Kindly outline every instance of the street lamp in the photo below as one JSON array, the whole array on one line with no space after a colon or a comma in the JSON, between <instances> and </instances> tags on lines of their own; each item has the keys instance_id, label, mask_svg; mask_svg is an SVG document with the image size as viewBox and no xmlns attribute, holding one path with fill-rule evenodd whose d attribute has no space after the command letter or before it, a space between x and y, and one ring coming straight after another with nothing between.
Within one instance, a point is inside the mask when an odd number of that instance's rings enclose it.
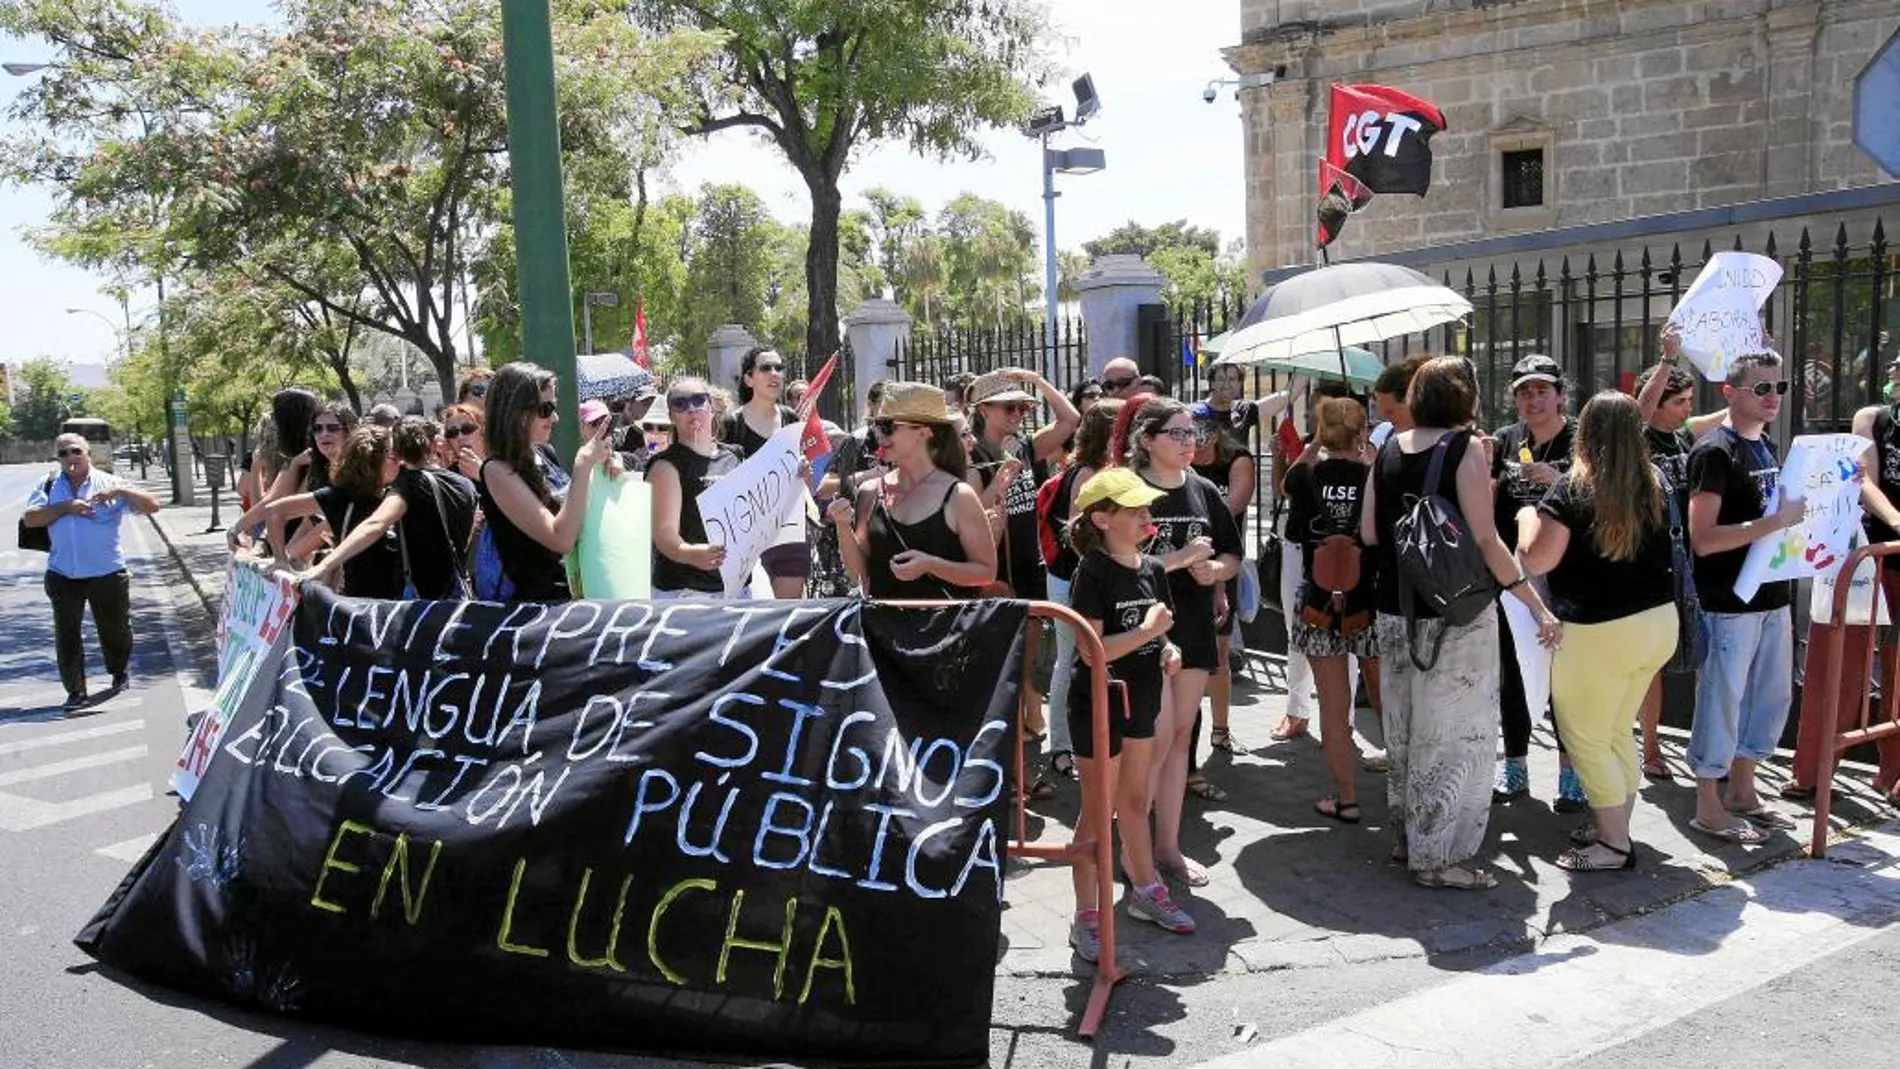
<instances>
[{"instance_id":1,"label":"street lamp","mask_svg":"<svg viewBox=\"0 0 1900 1069\"><path fill-rule=\"evenodd\" d=\"M614 308L618 306L618 294L613 292L589 292L584 295L583 306L584 334L584 352L591 355L594 351L591 317L592 307Z\"/></svg>"},{"instance_id":2,"label":"street lamp","mask_svg":"<svg viewBox=\"0 0 1900 1069\"><path fill-rule=\"evenodd\" d=\"M1055 173L1088 174L1105 169L1105 154L1101 149L1084 148L1063 150L1050 148L1050 136L1072 127L1081 127L1099 111L1100 103L1091 76L1085 73L1071 84L1076 100L1076 113L1073 121L1065 121L1061 105L1052 105L1041 109L1033 115L1025 131L1026 135L1041 140L1043 196L1045 204L1045 299L1048 348L1045 353L1044 377L1053 383L1057 377L1057 254L1055 234Z\"/></svg>"}]
</instances>

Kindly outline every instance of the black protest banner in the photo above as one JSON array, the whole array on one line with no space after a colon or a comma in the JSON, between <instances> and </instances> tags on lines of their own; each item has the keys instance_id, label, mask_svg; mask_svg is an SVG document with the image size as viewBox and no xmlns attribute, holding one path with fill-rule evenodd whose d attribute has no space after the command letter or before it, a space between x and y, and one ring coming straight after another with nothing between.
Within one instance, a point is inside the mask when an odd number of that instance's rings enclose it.
<instances>
[{"instance_id":1,"label":"black protest banner","mask_svg":"<svg viewBox=\"0 0 1900 1069\"><path fill-rule=\"evenodd\" d=\"M369 1030L446 1039L965 1065L984 1061L998 938L1024 604L986 601L938 611L839 602L485 604L351 601L308 586L288 652L258 679L266 699L246 703L179 819L77 939L102 962L180 989Z\"/></svg>"}]
</instances>

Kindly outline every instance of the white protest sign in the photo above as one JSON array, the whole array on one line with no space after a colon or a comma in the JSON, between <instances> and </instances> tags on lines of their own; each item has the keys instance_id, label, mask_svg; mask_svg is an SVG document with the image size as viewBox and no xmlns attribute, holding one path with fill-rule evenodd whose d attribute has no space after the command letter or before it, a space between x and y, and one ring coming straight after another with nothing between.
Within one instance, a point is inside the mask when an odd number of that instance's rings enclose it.
<instances>
[{"instance_id":1,"label":"white protest sign","mask_svg":"<svg viewBox=\"0 0 1900 1069\"><path fill-rule=\"evenodd\" d=\"M1530 610L1516 596L1506 594L1500 598L1519 665L1526 706L1533 721L1541 719L1549 707L1553 651L1541 644L1538 625ZM1538 585L1541 594L1549 598L1541 581Z\"/></svg>"},{"instance_id":2,"label":"white protest sign","mask_svg":"<svg viewBox=\"0 0 1900 1069\"><path fill-rule=\"evenodd\" d=\"M244 696L267 663L298 602L298 591L286 575L267 575L262 564L233 560L227 565L225 593L218 628L219 641L218 682L210 708L198 711L199 718L177 762L169 782L180 798L189 801L213 758Z\"/></svg>"},{"instance_id":3,"label":"white protest sign","mask_svg":"<svg viewBox=\"0 0 1900 1069\"><path fill-rule=\"evenodd\" d=\"M696 499L710 543L726 546L727 554L720 570L726 597L740 595L763 551L772 545L801 503L803 484L797 472L803 457L799 448L803 425L795 424L781 428L751 458L701 492Z\"/></svg>"},{"instance_id":4,"label":"white protest sign","mask_svg":"<svg viewBox=\"0 0 1900 1069\"><path fill-rule=\"evenodd\" d=\"M1856 569L1850 582L1843 623L1852 626L1889 626L1891 621L1886 598L1876 582L1877 561L1867 557ZM1825 625L1832 623L1838 587L1846 566L1847 555L1864 543L1864 539L1857 536L1849 544L1847 549L1829 570L1817 574L1812 587L1810 606L1810 623Z\"/></svg>"},{"instance_id":5,"label":"white protest sign","mask_svg":"<svg viewBox=\"0 0 1900 1069\"><path fill-rule=\"evenodd\" d=\"M1667 318L1668 324L1679 329L1682 352L1707 380L1719 382L1725 378L1729 362L1738 355L1767 348L1761 329L1760 310L1784 274L1778 262L1763 256L1726 250L1713 255Z\"/></svg>"},{"instance_id":6,"label":"white protest sign","mask_svg":"<svg viewBox=\"0 0 1900 1069\"><path fill-rule=\"evenodd\" d=\"M1785 494L1797 495L1807 506L1802 522L1750 545L1734 589L1737 597L1749 602L1763 583L1808 578L1839 566L1861 522L1860 486L1853 478L1862 454L1873 444L1870 440L1850 434L1801 435L1791 443L1773 495L1767 504L1766 515L1775 514Z\"/></svg>"}]
</instances>

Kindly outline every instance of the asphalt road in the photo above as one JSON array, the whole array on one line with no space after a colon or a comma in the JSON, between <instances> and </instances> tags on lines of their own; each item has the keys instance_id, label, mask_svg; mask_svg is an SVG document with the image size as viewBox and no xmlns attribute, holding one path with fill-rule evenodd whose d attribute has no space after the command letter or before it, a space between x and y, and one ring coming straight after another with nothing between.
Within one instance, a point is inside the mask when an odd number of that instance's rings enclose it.
<instances>
[{"instance_id":1,"label":"asphalt road","mask_svg":"<svg viewBox=\"0 0 1900 1069\"><path fill-rule=\"evenodd\" d=\"M207 686L212 623L145 520L128 520L124 534L134 576L135 657L131 690L77 715L61 714L62 691L52 661L50 613L40 584L45 558L13 549L9 529L42 466L0 468L0 661L0 1000L0 1069L196 1069L217 1066L275 1069L418 1066L434 1069L643 1069L698 1064L600 1053L415 1043L243 1012L154 988L98 967L70 942L176 811L165 784L196 689ZM1033 1069L1079 1066L1180 1066L1254 1050L1455 982L1465 972L1499 964L1504 950L1465 955L1350 960L1166 986L1133 978L1117 991L1104 1033L1093 1047L1074 1041L1070 1031L1088 988L1083 979L1001 978L994 1003L991 1065ZM1692 1011L1659 1007L1635 1039L1586 1053L1590 1066L1620 1067L1729 1064L1893 1065L1889 1022L1881 1013L1900 962L1900 933L1881 927L1874 936L1797 967L1765 971L1747 992ZM1610 946L1621 924L1591 934ZM104 674L94 652L94 691L104 689ZM1564 1064L1570 1059L1519 1060L1512 1065ZM1744 950L1751 939L1731 937L1723 942Z\"/></svg>"}]
</instances>

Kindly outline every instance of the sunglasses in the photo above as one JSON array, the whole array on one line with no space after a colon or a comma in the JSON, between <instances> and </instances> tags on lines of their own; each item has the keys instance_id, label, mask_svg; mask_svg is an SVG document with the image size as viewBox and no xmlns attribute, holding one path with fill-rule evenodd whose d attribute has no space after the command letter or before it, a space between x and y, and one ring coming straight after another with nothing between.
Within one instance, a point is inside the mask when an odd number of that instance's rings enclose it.
<instances>
[{"instance_id":1,"label":"sunglasses","mask_svg":"<svg viewBox=\"0 0 1900 1069\"><path fill-rule=\"evenodd\" d=\"M489 387L485 381L469 385L467 392L470 396L481 398L485 397Z\"/></svg>"},{"instance_id":2,"label":"sunglasses","mask_svg":"<svg viewBox=\"0 0 1900 1069\"><path fill-rule=\"evenodd\" d=\"M1758 381L1748 388L1756 398L1765 398L1771 393L1778 395L1785 395L1789 391L1790 382L1786 379L1774 381Z\"/></svg>"},{"instance_id":3,"label":"sunglasses","mask_svg":"<svg viewBox=\"0 0 1900 1069\"><path fill-rule=\"evenodd\" d=\"M531 410L537 414L540 419L550 419L554 417L557 411L557 406L555 402L549 401L541 402Z\"/></svg>"},{"instance_id":4,"label":"sunglasses","mask_svg":"<svg viewBox=\"0 0 1900 1069\"><path fill-rule=\"evenodd\" d=\"M992 406L1016 415L1025 415L1029 413L1035 408L1034 404L1027 402L1019 402L997 403L992 402Z\"/></svg>"},{"instance_id":5,"label":"sunglasses","mask_svg":"<svg viewBox=\"0 0 1900 1069\"><path fill-rule=\"evenodd\" d=\"M312 431L316 434L341 434L344 430L344 426L339 422L312 423Z\"/></svg>"},{"instance_id":6,"label":"sunglasses","mask_svg":"<svg viewBox=\"0 0 1900 1069\"><path fill-rule=\"evenodd\" d=\"M1106 379L1102 382L1102 389L1109 392L1118 391L1132 385L1137 379L1133 377L1128 378Z\"/></svg>"},{"instance_id":7,"label":"sunglasses","mask_svg":"<svg viewBox=\"0 0 1900 1069\"><path fill-rule=\"evenodd\" d=\"M460 436L474 436L478 429L473 422L464 423L451 425L445 428L444 433L445 438L452 440Z\"/></svg>"},{"instance_id":8,"label":"sunglasses","mask_svg":"<svg viewBox=\"0 0 1900 1069\"><path fill-rule=\"evenodd\" d=\"M80 447L68 447L57 450L56 457L64 458L81 455L88 451Z\"/></svg>"},{"instance_id":9,"label":"sunglasses","mask_svg":"<svg viewBox=\"0 0 1900 1069\"><path fill-rule=\"evenodd\" d=\"M1156 437L1164 436L1179 444L1187 445L1196 443L1197 431L1190 427L1175 427L1162 429L1155 432Z\"/></svg>"},{"instance_id":10,"label":"sunglasses","mask_svg":"<svg viewBox=\"0 0 1900 1069\"><path fill-rule=\"evenodd\" d=\"M709 393L697 393L668 397L668 406L670 410L678 412L696 411L710 407L711 399Z\"/></svg>"},{"instance_id":11,"label":"sunglasses","mask_svg":"<svg viewBox=\"0 0 1900 1069\"><path fill-rule=\"evenodd\" d=\"M755 365L754 371L761 373L782 373L785 369L784 363L760 363Z\"/></svg>"}]
</instances>

